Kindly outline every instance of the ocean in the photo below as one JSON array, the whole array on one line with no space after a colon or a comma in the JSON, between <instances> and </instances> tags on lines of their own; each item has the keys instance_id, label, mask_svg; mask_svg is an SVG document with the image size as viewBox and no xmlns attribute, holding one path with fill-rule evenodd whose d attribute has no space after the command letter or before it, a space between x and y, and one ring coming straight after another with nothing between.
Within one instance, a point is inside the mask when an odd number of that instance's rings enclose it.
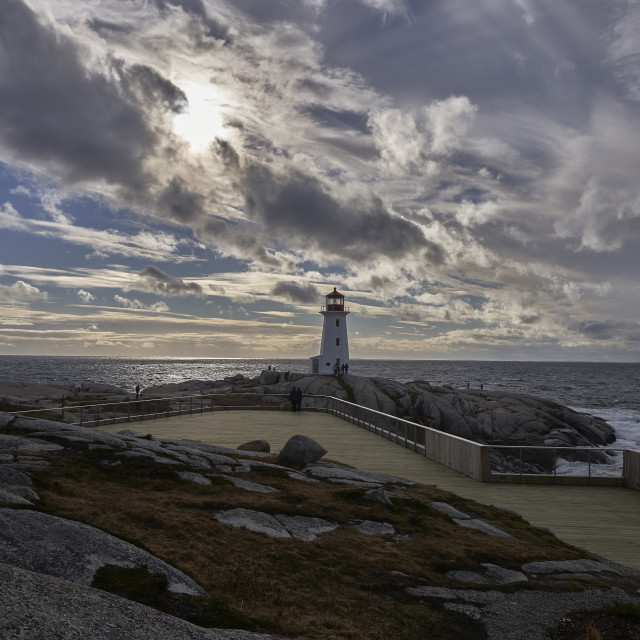
<instances>
[{"instance_id":1,"label":"ocean","mask_svg":"<svg viewBox=\"0 0 640 640\"><path fill-rule=\"evenodd\" d=\"M617 439L616 446L640 450L640 363L598 363L432 360L378 360L352 359L350 363L350 374L391 379L403 382L421 379L438 386L448 385L455 388L478 388L482 385L485 391L525 393L558 402L574 409L602 417L616 429ZM76 386L86 382L111 384L132 392L138 383L141 388L193 379L216 380L239 373L253 378L270 365L279 370L305 373L309 371L309 359L150 358L62 356L0 356L0 380L64 384Z\"/></svg>"}]
</instances>

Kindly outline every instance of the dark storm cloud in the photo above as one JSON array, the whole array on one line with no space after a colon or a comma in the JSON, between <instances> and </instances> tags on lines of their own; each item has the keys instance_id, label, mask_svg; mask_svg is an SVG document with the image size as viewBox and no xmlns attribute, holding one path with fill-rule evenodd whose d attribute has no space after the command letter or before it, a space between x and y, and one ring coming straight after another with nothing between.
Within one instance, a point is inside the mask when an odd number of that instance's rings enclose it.
<instances>
[{"instance_id":1,"label":"dark storm cloud","mask_svg":"<svg viewBox=\"0 0 640 640\"><path fill-rule=\"evenodd\" d=\"M57 35L40 24L34 13L20 0L4 0L0 5L0 140L12 149L19 158L48 166L56 175L70 181L98 179L136 186L141 180L141 159L152 144L153 138L138 107L123 97L115 84L103 76L88 73L79 60L79 52L74 44L62 35Z\"/></svg>"},{"instance_id":2,"label":"dark storm cloud","mask_svg":"<svg viewBox=\"0 0 640 640\"><path fill-rule=\"evenodd\" d=\"M283 175L277 175L266 165L251 164L247 169L243 179L247 208L252 215L263 222L271 233L279 232L296 241L301 245L318 250L328 256L339 256L346 260L363 261L375 260L376 255L397 258L416 252L423 253L429 262L441 263L444 258L443 249L426 239L420 228L413 223L389 212L380 198L373 194L353 195L343 202L339 200L328 191L318 178L293 169Z\"/></svg>"},{"instance_id":3,"label":"dark storm cloud","mask_svg":"<svg viewBox=\"0 0 640 640\"><path fill-rule=\"evenodd\" d=\"M181 279L173 277L157 268L149 265L138 274L140 278L129 288L134 288L140 290L167 296L175 296L192 295L199 296L203 295L203 289L198 283L190 282L186 282Z\"/></svg>"},{"instance_id":4,"label":"dark storm cloud","mask_svg":"<svg viewBox=\"0 0 640 640\"><path fill-rule=\"evenodd\" d=\"M622 337L623 334L627 334L632 327L640 334L637 325L633 325L610 320L597 321L593 320L584 320L574 322L569 325L569 329L593 340L610 340L617 337Z\"/></svg>"},{"instance_id":5,"label":"dark storm cloud","mask_svg":"<svg viewBox=\"0 0 640 640\"><path fill-rule=\"evenodd\" d=\"M276 297L280 297L295 302L306 304L317 302L320 297L320 293L317 287L311 284L305 285L294 282L280 281L272 289L271 294Z\"/></svg>"},{"instance_id":6,"label":"dark storm cloud","mask_svg":"<svg viewBox=\"0 0 640 640\"><path fill-rule=\"evenodd\" d=\"M183 180L175 176L163 191L158 200L158 206L163 208L164 210L172 220L185 224L192 222L204 214L205 199L203 195L193 189Z\"/></svg>"}]
</instances>

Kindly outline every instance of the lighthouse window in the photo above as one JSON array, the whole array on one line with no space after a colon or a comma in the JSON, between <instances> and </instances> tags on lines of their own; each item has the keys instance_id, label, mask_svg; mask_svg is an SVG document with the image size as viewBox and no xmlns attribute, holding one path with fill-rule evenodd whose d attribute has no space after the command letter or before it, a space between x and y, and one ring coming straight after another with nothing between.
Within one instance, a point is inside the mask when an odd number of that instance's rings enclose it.
<instances>
[{"instance_id":1,"label":"lighthouse window","mask_svg":"<svg viewBox=\"0 0 640 640\"><path fill-rule=\"evenodd\" d=\"M338 338L336 338L336 346L340 346L340 339Z\"/></svg>"},{"instance_id":2,"label":"lighthouse window","mask_svg":"<svg viewBox=\"0 0 640 640\"><path fill-rule=\"evenodd\" d=\"M340 320L338 319L336 319L336 327L339 327L340 325Z\"/></svg>"}]
</instances>

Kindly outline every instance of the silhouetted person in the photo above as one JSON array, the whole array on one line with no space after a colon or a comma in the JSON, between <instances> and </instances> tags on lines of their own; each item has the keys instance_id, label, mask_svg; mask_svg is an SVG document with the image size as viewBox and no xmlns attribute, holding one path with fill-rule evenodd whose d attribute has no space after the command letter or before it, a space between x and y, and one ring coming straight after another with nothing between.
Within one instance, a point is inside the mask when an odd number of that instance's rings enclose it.
<instances>
[{"instance_id":1,"label":"silhouetted person","mask_svg":"<svg viewBox=\"0 0 640 640\"><path fill-rule=\"evenodd\" d=\"M344 366L344 370L345 374L349 374L348 373L349 366L348 363L345 363Z\"/></svg>"},{"instance_id":2,"label":"silhouetted person","mask_svg":"<svg viewBox=\"0 0 640 640\"><path fill-rule=\"evenodd\" d=\"M292 387L289 396L289 398L291 406L291 410L294 412L296 411L297 401L297 392L295 387Z\"/></svg>"},{"instance_id":3,"label":"silhouetted person","mask_svg":"<svg viewBox=\"0 0 640 640\"><path fill-rule=\"evenodd\" d=\"M297 411L301 411L302 405L303 392L302 391L300 387L299 386L296 390L296 403Z\"/></svg>"}]
</instances>

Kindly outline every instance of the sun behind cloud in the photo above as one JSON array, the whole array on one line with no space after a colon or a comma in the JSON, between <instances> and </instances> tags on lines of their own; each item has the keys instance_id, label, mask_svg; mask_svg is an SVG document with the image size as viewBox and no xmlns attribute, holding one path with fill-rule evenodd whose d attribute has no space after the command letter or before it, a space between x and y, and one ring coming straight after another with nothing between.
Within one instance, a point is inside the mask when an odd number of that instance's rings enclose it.
<instances>
[{"instance_id":1,"label":"sun behind cloud","mask_svg":"<svg viewBox=\"0 0 640 640\"><path fill-rule=\"evenodd\" d=\"M188 105L184 111L174 116L173 121L173 131L188 144L194 153L205 151L213 140L218 137L225 137L225 129L221 109L221 105L226 101L223 94L215 85L207 84L187 83L181 86L188 100Z\"/></svg>"}]
</instances>

